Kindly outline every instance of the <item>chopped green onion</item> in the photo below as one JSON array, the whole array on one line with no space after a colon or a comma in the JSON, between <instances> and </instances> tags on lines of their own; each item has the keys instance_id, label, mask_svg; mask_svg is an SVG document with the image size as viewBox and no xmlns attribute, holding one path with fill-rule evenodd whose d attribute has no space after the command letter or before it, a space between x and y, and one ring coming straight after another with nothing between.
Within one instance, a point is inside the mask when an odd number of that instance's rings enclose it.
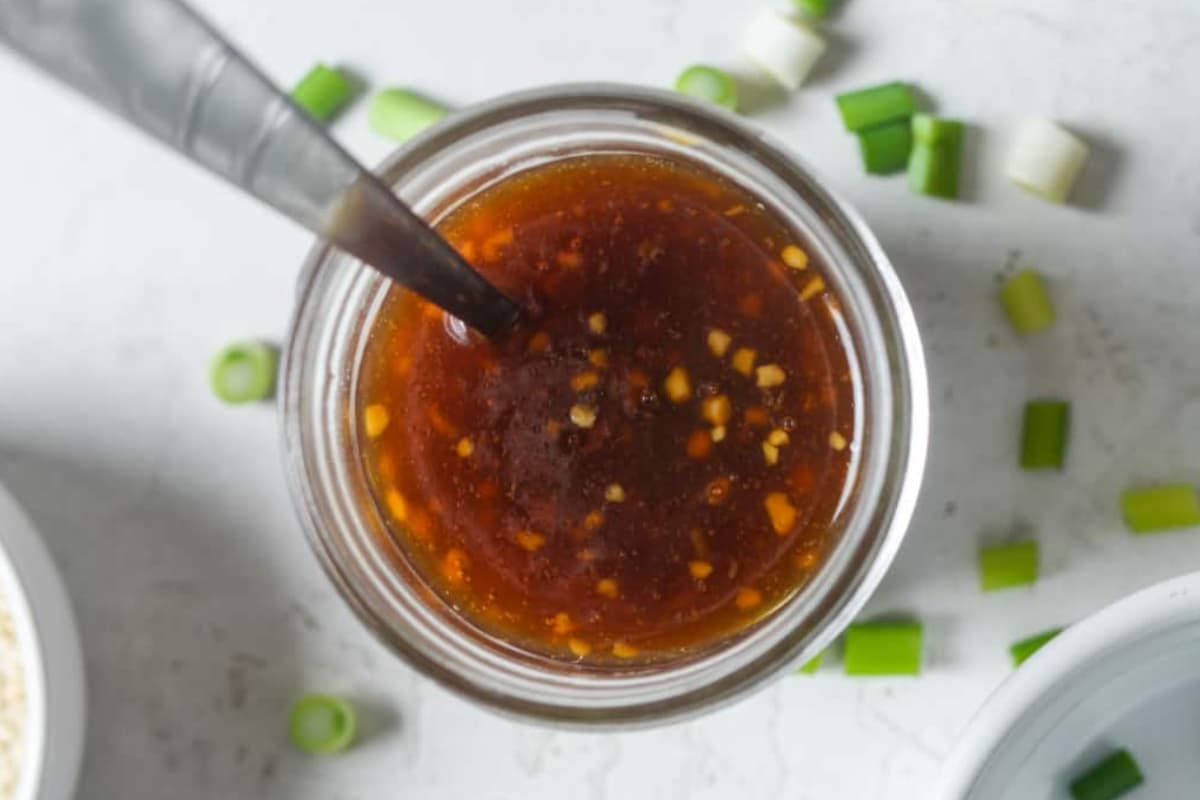
<instances>
[{"instance_id":1,"label":"chopped green onion","mask_svg":"<svg viewBox=\"0 0 1200 800\"><path fill-rule=\"evenodd\" d=\"M890 675L917 675L921 673L923 629L919 623L875 622L853 624L847 630L845 638L845 651L844 666L846 675L867 676Z\"/></svg>"},{"instance_id":2,"label":"chopped green onion","mask_svg":"<svg viewBox=\"0 0 1200 800\"><path fill-rule=\"evenodd\" d=\"M1021 468L1028 470L1048 468L1062 468L1064 463L1070 415L1070 403L1057 400L1036 400L1026 403L1024 415L1020 461Z\"/></svg>"},{"instance_id":3,"label":"chopped green onion","mask_svg":"<svg viewBox=\"0 0 1200 800\"><path fill-rule=\"evenodd\" d=\"M747 58L766 73L784 88L793 91L801 85L825 51L826 43L819 35L807 27L783 16L770 8L764 8L752 22L745 32L742 48Z\"/></svg>"},{"instance_id":4,"label":"chopped green onion","mask_svg":"<svg viewBox=\"0 0 1200 800\"><path fill-rule=\"evenodd\" d=\"M445 117L449 112L445 107L427 98L405 89L392 88L379 91L372 98L369 110L369 124L376 133L403 142Z\"/></svg>"},{"instance_id":5,"label":"chopped green onion","mask_svg":"<svg viewBox=\"0 0 1200 800\"><path fill-rule=\"evenodd\" d=\"M832 0L793 0L793 2L799 12L811 19L822 19L828 16L831 10L833 4Z\"/></svg>"},{"instance_id":6,"label":"chopped green onion","mask_svg":"<svg viewBox=\"0 0 1200 800\"><path fill-rule=\"evenodd\" d=\"M1000 291L1000 299L1011 325L1018 334L1030 334L1046 329L1055 322L1055 312L1044 281L1038 273L1032 270L1027 269L1018 272L1007 281Z\"/></svg>"},{"instance_id":7,"label":"chopped green onion","mask_svg":"<svg viewBox=\"0 0 1200 800\"><path fill-rule=\"evenodd\" d=\"M982 591L989 591L1033 584L1038 576L1039 550L1037 542L1033 540L1022 541L982 548L979 555L979 565Z\"/></svg>"},{"instance_id":8,"label":"chopped green onion","mask_svg":"<svg viewBox=\"0 0 1200 800\"><path fill-rule=\"evenodd\" d=\"M1062 628L1055 628L1026 638L1011 645L1009 649L1014 667L1018 667L1039 650L1062 632Z\"/></svg>"},{"instance_id":9,"label":"chopped green onion","mask_svg":"<svg viewBox=\"0 0 1200 800\"><path fill-rule=\"evenodd\" d=\"M275 348L262 342L249 341L230 344L221 350L213 359L210 369L210 382L212 390L219 399L232 405L269 399L274 389L278 362L278 354Z\"/></svg>"},{"instance_id":10,"label":"chopped green onion","mask_svg":"<svg viewBox=\"0 0 1200 800\"><path fill-rule=\"evenodd\" d=\"M862 130L857 133L865 170L870 174L890 174L904 170L908 162L912 146L912 130L907 120L898 120Z\"/></svg>"},{"instance_id":11,"label":"chopped green onion","mask_svg":"<svg viewBox=\"0 0 1200 800\"><path fill-rule=\"evenodd\" d=\"M1115 800L1144 782L1144 777L1136 761L1127 750L1121 749L1112 753L1087 771L1075 778L1070 785L1070 792L1073 800Z\"/></svg>"},{"instance_id":12,"label":"chopped green onion","mask_svg":"<svg viewBox=\"0 0 1200 800\"><path fill-rule=\"evenodd\" d=\"M912 128L915 142L909 162L909 186L914 193L954 200L959 194L959 182L965 127L961 122L921 114L913 117Z\"/></svg>"},{"instance_id":13,"label":"chopped green onion","mask_svg":"<svg viewBox=\"0 0 1200 800\"><path fill-rule=\"evenodd\" d=\"M1040 118L1029 118L1022 123L1012 146L1006 166L1006 175L1016 185L1051 202L1061 203L1066 200L1089 153L1087 144L1052 121Z\"/></svg>"},{"instance_id":14,"label":"chopped green onion","mask_svg":"<svg viewBox=\"0 0 1200 800\"><path fill-rule=\"evenodd\" d=\"M949 144L960 145L965 135L965 126L961 121L942 118L923 113L915 113L912 117L911 124L913 137L916 142L926 145L944 145Z\"/></svg>"},{"instance_id":15,"label":"chopped green onion","mask_svg":"<svg viewBox=\"0 0 1200 800\"><path fill-rule=\"evenodd\" d=\"M343 107L351 98L353 90L350 82L340 70L319 63L314 65L293 89L291 95L293 101L315 119L321 121L327 120Z\"/></svg>"},{"instance_id":16,"label":"chopped green onion","mask_svg":"<svg viewBox=\"0 0 1200 800\"><path fill-rule=\"evenodd\" d=\"M1200 505L1195 488L1189 485L1170 485L1158 487L1126 490L1121 497L1122 514L1130 530L1135 533L1149 533L1178 528L1200 525Z\"/></svg>"},{"instance_id":17,"label":"chopped green onion","mask_svg":"<svg viewBox=\"0 0 1200 800\"><path fill-rule=\"evenodd\" d=\"M344 699L325 694L310 694L299 699L292 707L289 722L289 732L292 742L300 749L317 754L333 754L346 750L353 741L357 728L356 712Z\"/></svg>"},{"instance_id":18,"label":"chopped green onion","mask_svg":"<svg viewBox=\"0 0 1200 800\"><path fill-rule=\"evenodd\" d=\"M820 667L824 656L824 652L817 655L803 665L798 669L798 673L811 675L816 673Z\"/></svg>"},{"instance_id":19,"label":"chopped green onion","mask_svg":"<svg viewBox=\"0 0 1200 800\"><path fill-rule=\"evenodd\" d=\"M835 99L846 129L855 132L889 122L911 117L916 110L916 104L908 83L894 82L838 95Z\"/></svg>"},{"instance_id":20,"label":"chopped green onion","mask_svg":"<svg viewBox=\"0 0 1200 800\"><path fill-rule=\"evenodd\" d=\"M732 110L737 108L737 86L729 74L715 67L707 65L693 65L684 70L676 80L675 88L677 92L713 103Z\"/></svg>"}]
</instances>

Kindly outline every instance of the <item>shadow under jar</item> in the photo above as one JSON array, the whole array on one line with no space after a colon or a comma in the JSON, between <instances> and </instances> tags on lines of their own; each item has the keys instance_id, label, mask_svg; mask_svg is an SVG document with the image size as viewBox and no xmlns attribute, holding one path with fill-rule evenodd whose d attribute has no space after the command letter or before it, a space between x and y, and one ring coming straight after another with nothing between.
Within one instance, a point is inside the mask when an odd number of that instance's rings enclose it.
<instances>
[{"instance_id":1,"label":"shadow under jar","mask_svg":"<svg viewBox=\"0 0 1200 800\"><path fill-rule=\"evenodd\" d=\"M508 96L459 114L399 151L382 169L383 176L473 264L530 311L530 324L515 337L495 345L472 337L460 324L341 253L319 246L308 261L285 361L283 413L291 483L311 543L344 597L383 641L432 678L498 710L560 724L614 726L662 722L724 703L821 651L858 613L890 563L911 516L924 464L929 421L924 366L912 313L887 259L862 223L791 157L733 118L668 93L588 84Z\"/></svg>"}]
</instances>

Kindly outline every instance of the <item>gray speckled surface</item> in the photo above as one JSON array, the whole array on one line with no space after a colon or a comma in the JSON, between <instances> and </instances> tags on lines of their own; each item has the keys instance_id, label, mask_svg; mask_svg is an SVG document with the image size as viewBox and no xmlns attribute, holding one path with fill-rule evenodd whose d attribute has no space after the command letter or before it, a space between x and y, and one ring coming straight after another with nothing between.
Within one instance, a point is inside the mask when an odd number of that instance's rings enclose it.
<instances>
[{"instance_id":1,"label":"gray speckled surface","mask_svg":"<svg viewBox=\"0 0 1200 800\"><path fill-rule=\"evenodd\" d=\"M929 670L921 680L849 681L830 667L814 678L788 678L750 700L705 719L650 732L607 736L556 733L499 720L449 696L392 659L361 630L319 572L295 524L281 475L274 411L225 409L211 400L205 384L208 354L231 337L280 334L289 312L295 272L308 243L302 234L0 55L0 83L8 110L0 134L5 263L0 269L0 476L27 508L57 556L77 603L90 674L92 707L82 800L161 798L538 798L580 791L586 798L929 798L941 761L975 708L1008 671L1006 645L1028 633L1078 618L1135 588L1200 566L1200 532L1134 540L1120 529L1115 494L1127 483L1165 479L1200 482L1200 155L1194 99L1200 70L1200 6L1188 0L1091 4L1068 0L846 0L846 12L828 27L833 50L811 86L756 116L826 174L874 226L908 288L926 339L934 407L931 465L910 537L870 611L914 611L927 622ZM667 85L682 64L698 60L736 64L736 32L751 11L714 0L521 0L506 4L206 0L201 6L286 84L318 58L347 61L377 83L416 84L457 103L544 82L600 78ZM916 81L942 111L974 123L969 202L951 205L909 197L903 181L862 177L853 140L841 132L830 95L894 77ZM1006 185L999 170L1014 123L1027 112L1057 115L1095 145L1074 208L1050 207ZM288 702L305 687L344 692L367 707L365 744L342 758L316 761L290 752L281 732ZM1069 469L1062 475L1022 475L1013 467L1021 403L1042 393L1068 396L1076 409ZM978 543L1028 525L1041 539L1048 575L1033 588L984 597L975 589L974 554ZM1056 329L1025 342L1014 339L993 300L997 276L1024 263L1050 276L1061 319ZM370 162L388 147L369 133L361 104L336 129L350 148Z\"/></svg>"}]
</instances>

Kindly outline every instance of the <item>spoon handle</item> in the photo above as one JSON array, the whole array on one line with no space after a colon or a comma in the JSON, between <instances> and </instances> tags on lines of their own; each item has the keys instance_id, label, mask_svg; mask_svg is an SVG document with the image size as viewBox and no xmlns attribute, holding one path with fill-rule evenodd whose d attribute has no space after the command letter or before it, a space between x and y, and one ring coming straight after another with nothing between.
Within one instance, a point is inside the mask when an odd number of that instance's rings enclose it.
<instances>
[{"instance_id":1,"label":"spoon handle","mask_svg":"<svg viewBox=\"0 0 1200 800\"><path fill-rule=\"evenodd\" d=\"M49 72L185 155L437 304L487 335L494 335L516 319L517 307L475 272L442 239L399 200L392 191L359 164L201 17L179 0L0 0L0 40Z\"/></svg>"}]
</instances>

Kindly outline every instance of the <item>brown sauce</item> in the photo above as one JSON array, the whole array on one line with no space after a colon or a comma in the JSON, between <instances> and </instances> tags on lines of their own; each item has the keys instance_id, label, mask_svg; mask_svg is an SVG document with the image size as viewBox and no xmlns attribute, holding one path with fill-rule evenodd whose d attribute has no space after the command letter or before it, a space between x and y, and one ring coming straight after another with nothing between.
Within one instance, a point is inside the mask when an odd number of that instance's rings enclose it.
<instances>
[{"instance_id":1,"label":"brown sauce","mask_svg":"<svg viewBox=\"0 0 1200 800\"><path fill-rule=\"evenodd\" d=\"M708 648L744 629L790 597L813 575L836 536L833 522L845 484L855 437L850 363L836 323L837 303L801 239L743 189L697 167L647 154L575 156L522 172L481 191L441 220L439 230L478 270L529 309L531 322L518 336L497 344L455 334L441 311L401 290L390 291L373 324L357 389L359 429L369 482L398 549L438 595L481 629L532 652L595 664L655 661Z\"/></svg>"}]
</instances>

